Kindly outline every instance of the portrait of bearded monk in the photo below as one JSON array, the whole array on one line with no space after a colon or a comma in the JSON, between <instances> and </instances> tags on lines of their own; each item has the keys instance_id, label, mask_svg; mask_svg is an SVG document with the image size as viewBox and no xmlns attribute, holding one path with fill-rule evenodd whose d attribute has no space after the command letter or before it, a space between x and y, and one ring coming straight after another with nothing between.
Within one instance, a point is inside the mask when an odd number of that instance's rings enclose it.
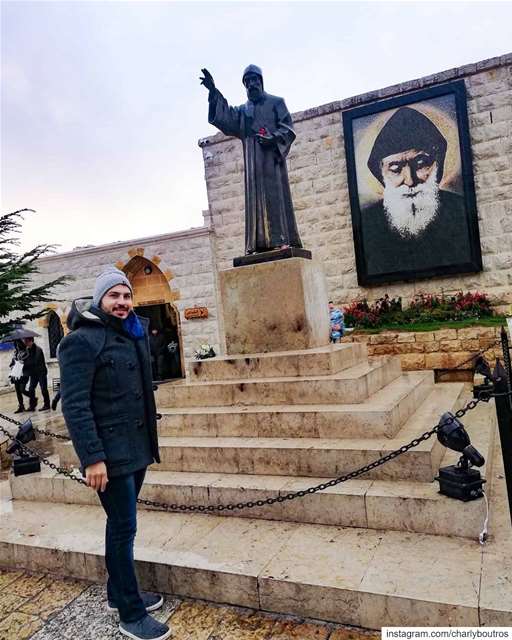
<instances>
[{"instance_id":1,"label":"portrait of bearded monk","mask_svg":"<svg viewBox=\"0 0 512 640\"><path fill-rule=\"evenodd\" d=\"M283 98L271 95L264 91L262 70L255 65L250 65L244 70L242 81L246 89L248 101L239 107L231 107L216 87L212 76L207 69L202 69L201 83L209 90L209 106L208 121L226 135L236 137L242 140L245 175L245 255L290 247L302 247L294 213L287 172L286 157L295 138L292 119Z\"/></svg>"},{"instance_id":2,"label":"portrait of bearded monk","mask_svg":"<svg viewBox=\"0 0 512 640\"><path fill-rule=\"evenodd\" d=\"M464 198L460 195L440 188L447 149L447 141L431 120L415 108L404 107L397 110L388 120L377 136L366 165L384 188L383 199L362 209L361 231L368 276L411 271L410 278L423 271L439 269L441 275L443 267L471 263L471 245Z\"/></svg>"}]
</instances>

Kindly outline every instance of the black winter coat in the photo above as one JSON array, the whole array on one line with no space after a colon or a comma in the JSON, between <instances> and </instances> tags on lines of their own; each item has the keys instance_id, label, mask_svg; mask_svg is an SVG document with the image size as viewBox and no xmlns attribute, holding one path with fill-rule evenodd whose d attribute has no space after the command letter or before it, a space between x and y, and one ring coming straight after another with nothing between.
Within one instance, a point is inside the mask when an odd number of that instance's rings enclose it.
<instances>
[{"instance_id":1,"label":"black winter coat","mask_svg":"<svg viewBox=\"0 0 512 640\"><path fill-rule=\"evenodd\" d=\"M23 372L25 376L39 377L47 374L47 368L43 351L39 346L34 343L32 346L26 349L28 354L24 362L24 367Z\"/></svg>"},{"instance_id":2,"label":"black winter coat","mask_svg":"<svg viewBox=\"0 0 512 640\"><path fill-rule=\"evenodd\" d=\"M124 475L142 469L155 461L160 463L156 421L156 409L153 390L147 326L148 322L145 318L139 318L145 329L145 337L136 341L124 331L121 320L90 306L90 299L74 301L67 323L72 330L60 343L58 353L61 375L62 410L75 449L80 460L82 473L87 466L105 460L109 477Z\"/></svg>"}]
</instances>

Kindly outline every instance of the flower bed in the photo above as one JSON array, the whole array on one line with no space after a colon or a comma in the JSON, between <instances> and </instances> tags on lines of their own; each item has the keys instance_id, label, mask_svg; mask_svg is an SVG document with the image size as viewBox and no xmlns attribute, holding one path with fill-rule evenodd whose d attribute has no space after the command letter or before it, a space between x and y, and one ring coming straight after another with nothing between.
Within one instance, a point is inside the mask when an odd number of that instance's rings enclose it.
<instances>
[{"instance_id":1,"label":"flower bed","mask_svg":"<svg viewBox=\"0 0 512 640\"><path fill-rule=\"evenodd\" d=\"M493 316L491 301L485 293L477 292L473 293L461 291L453 295L418 294L404 308L401 298L390 298L387 294L373 303L369 303L366 299L357 300L344 308L345 326L356 328L378 328L382 326L433 323L483 318L489 318Z\"/></svg>"}]
</instances>

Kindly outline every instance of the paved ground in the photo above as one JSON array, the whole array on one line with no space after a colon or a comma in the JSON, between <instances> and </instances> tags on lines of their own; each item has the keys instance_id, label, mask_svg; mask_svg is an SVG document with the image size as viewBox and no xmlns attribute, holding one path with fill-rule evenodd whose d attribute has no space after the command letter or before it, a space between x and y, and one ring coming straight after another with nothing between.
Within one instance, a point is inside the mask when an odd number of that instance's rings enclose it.
<instances>
[{"instance_id":1,"label":"paved ground","mask_svg":"<svg viewBox=\"0 0 512 640\"><path fill-rule=\"evenodd\" d=\"M48 575L0 570L0 640L120 640L124 637L117 630L117 617L105 611L106 599L104 586L68 579L56 579ZM162 610L156 612L158 619L171 625L174 640L377 640L381 635L363 630L275 615L267 615L247 609L215 605L207 602L168 597Z\"/></svg>"}]
</instances>

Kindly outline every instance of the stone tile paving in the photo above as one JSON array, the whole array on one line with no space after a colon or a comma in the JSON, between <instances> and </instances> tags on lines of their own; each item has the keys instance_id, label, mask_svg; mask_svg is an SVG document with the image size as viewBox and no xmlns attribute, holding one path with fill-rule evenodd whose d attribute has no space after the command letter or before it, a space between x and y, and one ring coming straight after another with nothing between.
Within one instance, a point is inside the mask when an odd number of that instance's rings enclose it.
<instances>
[{"instance_id":1,"label":"stone tile paving","mask_svg":"<svg viewBox=\"0 0 512 640\"><path fill-rule=\"evenodd\" d=\"M0 640L120 640L124 637L117 630L118 617L106 611L106 594L103 586L79 580L55 578L51 576L10 570L0 570ZM314 621L263 613L238 607L222 606L205 602L168 596L162 609L153 614L161 621L170 623L174 640L377 640L381 634L369 631Z\"/></svg>"}]
</instances>

